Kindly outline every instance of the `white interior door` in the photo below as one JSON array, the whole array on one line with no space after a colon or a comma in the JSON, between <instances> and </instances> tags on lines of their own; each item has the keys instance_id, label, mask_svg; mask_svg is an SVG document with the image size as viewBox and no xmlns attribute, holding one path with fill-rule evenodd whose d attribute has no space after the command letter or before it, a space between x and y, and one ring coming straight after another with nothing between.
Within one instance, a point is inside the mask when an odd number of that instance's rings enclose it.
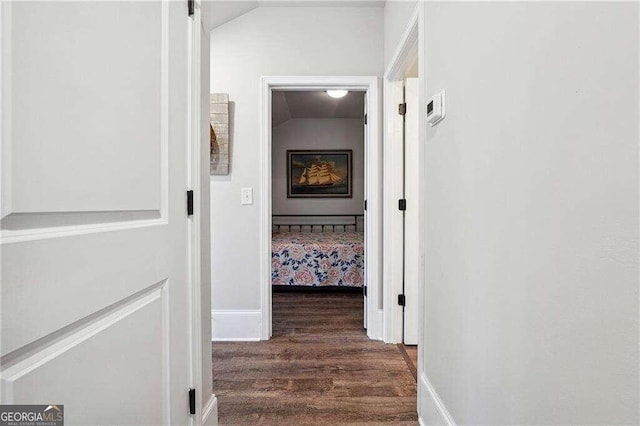
<instances>
[{"instance_id":1,"label":"white interior door","mask_svg":"<svg viewBox=\"0 0 640 426\"><path fill-rule=\"evenodd\" d=\"M418 294L419 244L418 225L419 197L418 186L419 180L418 111L418 78L406 78L405 83L405 97L406 109L404 130L405 134L405 197L407 201L407 207L405 212L404 289L405 298L404 317L404 331L403 340L406 345L416 345L418 341Z\"/></svg>"},{"instance_id":2,"label":"white interior door","mask_svg":"<svg viewBox=\"0 0 640 426\"><path fill-rule=\"evenodd\" d=\"M368 140L367 107L367 97L368 93L365 93L364 100L364 141L365 164L364 171L364 192L365 206L363 206L364 210L364 221L362 225L364 231L365 263L364 279L363 298L363 309L364 311L363 316L364 328L367 329L368 313L368 304L367 289L368 283L367 266L370 260L368 256L369 251L369 247L367 239L367 221L366 200L370 183L368 177L368 164L370 152L368 146ZM358 229L358 224L356 218L356 232Z\"/></svg>"},{"instance_id":3,"label":"white interior door","mask_svg":"<svg viewBox=\"0 0 640 426\"><path fill-rule=\"evenodd\" d=\"M190 303L187 264L187 220L185 202L187 167L187 80L188 17L185 2L2 2L2 108L1 333L1 404L63 404L66 424L187 424L190 420L187 393L190 383Z\"/></svg>"}]
</instances>

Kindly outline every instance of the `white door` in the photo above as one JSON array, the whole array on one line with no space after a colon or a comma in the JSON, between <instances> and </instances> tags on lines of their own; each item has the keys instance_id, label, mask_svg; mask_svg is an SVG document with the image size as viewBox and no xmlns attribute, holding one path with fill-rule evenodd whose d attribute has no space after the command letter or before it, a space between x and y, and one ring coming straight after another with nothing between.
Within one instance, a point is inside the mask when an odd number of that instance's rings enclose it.
<instances>
[{"instance_id":1,"label":"white door","mask_svg":"<svg viewBox=\"0 0 640 426\"><path fill-rule=\"evenodd\" d=\"M406 108L404 132L405 148L405 195L407 207L405 212L404 289L405 298L404 317L404 329L403 342L408 345L416 345L418 341L418 292L419 246L418 225L419 194L418 189L419 167L418 130L418 78L406 78L405 83L405 98Z\"/></svg>"},{"instance_id":2,"label":"white door","mask_svg":"<svg viewBox=\"0 0 640 426\"><path fill-rule=\"evenodd\" d=\"M2 2L2 90L1 351L1 404L63 404L66 424L188 424L190 420L187 392L190 385L190 303L187 264L187 220L185 202L187 167L187 81L188 19L186 2Z\"/></svg>"},{"instance_id":3,"label":"white door","mask_svg":"<svg viewBox=\"0 0 640 426\"><path fill-rule=\"evenodd\" d=\"M365 205L363 206L364 212L364 220L362 224L364 233L365 261L363 297L364 301L363 306L364 312L363 316L364 326L365 330L367 328L368 314L368 300L367 293L368 277L366 271L371 257L367 255L369 252L369 247L367 239L367 219L366 200L370 183L368 177L368 168L365 166L369 164L369 158L370 154L368 146L368 136L367 97L368 93L365 93L364 100L364 142L365 163L364 172L364 191ZM356 217L356 231L358 231L358 222Z\"/></svg>"}]
</instances>

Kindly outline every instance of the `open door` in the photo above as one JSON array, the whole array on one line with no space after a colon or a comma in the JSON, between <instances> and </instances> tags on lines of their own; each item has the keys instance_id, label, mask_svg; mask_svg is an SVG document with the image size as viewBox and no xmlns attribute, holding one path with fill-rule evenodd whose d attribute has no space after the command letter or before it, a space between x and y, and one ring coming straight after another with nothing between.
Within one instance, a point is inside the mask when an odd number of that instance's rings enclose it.
<instances>
[{"instance_id":1,"label":"open door","mask_svg":"<svg viewBox=\"0 0 640 426\"><path fill-rule=\"evenodd\" d=\"M1 404L63 404L66 424L190 424L188 391L191 386L190 293L188 265L186 192L189 19L185 2L156 1L141 2L2 2L2 101L1 340Z\"/></svg>"},{"instance_id":2,"label":"open door","mask_svg":"<svg viewBox=\"0 0 640 426\"><path fill-rule=\"evenodd\" d=\"M404 173L404 184L406 203L406 210L404 214L405 225L404 250L404 287L405 303L403 317L404 328L403 341L405 345L418 345L418 299L419 239L418 227L419 215L419 156L418 133L419 122L418 107L418 93L419 87L417 78L406 78L405 83L405 94L406 112L404 118Z\"/></svg>"},{"instance_id":3,"label":"open door","mask_svg":"<svg viewBox=\"0 0 640 426\"><path fill-rule=\"evenodd\" d=\"M371 257L368 255L370 246L367 241L367 199L368 189L370 184L368 176L368 169L365 165L369 164L370 149L368 146L368 119L367 115L368 91L364 97L364 133L364 150L365 156L364 179L364 197L365 199L363 208L364 212L364 218L363 216L364 223L362 224L364 232L365 261L365 265L367 265ZM367 268L365 267L364 275L363 294L364 304L363 302L364 315L363 313L364 328L367 329L368 319L368 307L367 286L369 281L367 275ZM358 228L357 218L356 221L356 232Z\"/></svg>"}]
</instances>

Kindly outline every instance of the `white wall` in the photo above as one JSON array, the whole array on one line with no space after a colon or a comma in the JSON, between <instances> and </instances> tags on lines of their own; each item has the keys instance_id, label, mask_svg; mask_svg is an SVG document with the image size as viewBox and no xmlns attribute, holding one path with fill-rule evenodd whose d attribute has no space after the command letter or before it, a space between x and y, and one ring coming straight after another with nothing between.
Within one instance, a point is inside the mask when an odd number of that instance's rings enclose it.
<instances>
[{"instance_id":1,"label":"white wall","mask_svg":"<svg viewBox=\"0 0 640 426\"><path fill-rule=\"evenodd\" d=\"M384 66L388 66L396 50L407 25L415 9L417 2L416 0L387 0L384 9Z\"/></svg>"},{"instance_id":2,"label":"white wall","mask_svg":"<svg viewBox=\"0 0 640 426\"><path fill-rule=\"evenodd\" d=\"M292 119L272 129L272 185L273 214L363 214L364 194L364 124L362 119ZM286 151L291 149L296 150L336 149L348 149L352 151L353 182L353 198L287 198L287 158Z\"/></svg>"},{"instance_id":3,"label":"white wall","mask_svg":"<svg viewBox=\"0 0 640 426\"><path fill-rule=\"evenodd\" d=\"M211 34L211 92L229 92L232 104L231 155L231 175L211 178L212 234L212 305L214 310L243 310L244 314L260 308L259 271L259 208L263 196L259 193L260 87L260 76L272 75L382 75L383 63L382 35L383 25L382 8L319 7L260 7L215 29ZM240 191L241 187L253 187L255 203L250 206L240 206Z\"/></svg>"},{"instance_id":4,"label":"white wall","mask_svg":"<svg viewBox=\"0 0 640 426\"><path fill-rule=\"evenodd\" d=\"M638 218L638 74L638 3L515 2L511 3L442 3L426 3L426 96L445 88L447 95L447 117L438 127L428 129L426 149L426 282L424 332L426 373L457 424L638 424Z\"/></svg>"}]
</instances>

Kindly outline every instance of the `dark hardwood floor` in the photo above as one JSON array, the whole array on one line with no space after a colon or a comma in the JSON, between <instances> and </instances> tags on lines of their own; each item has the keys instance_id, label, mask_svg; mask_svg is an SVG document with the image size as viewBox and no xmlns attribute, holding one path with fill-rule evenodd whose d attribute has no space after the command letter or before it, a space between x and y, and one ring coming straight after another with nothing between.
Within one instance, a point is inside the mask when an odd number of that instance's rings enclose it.
<instances>
[{"instance_id":1,"label":"dark hardwood floor","mask_svg":"<svg viewBox=\"0 0 640 426\"><path fill-rule=\"evenodd\" d=\"M362 326L362 296L357 294L274 293L273 298L273 338L267 342L213 343L213 387L218 399L220 424L332 424L361 423L416 424L416 383L398 346L369 340Z\"/></svg>"}]
</instances>

